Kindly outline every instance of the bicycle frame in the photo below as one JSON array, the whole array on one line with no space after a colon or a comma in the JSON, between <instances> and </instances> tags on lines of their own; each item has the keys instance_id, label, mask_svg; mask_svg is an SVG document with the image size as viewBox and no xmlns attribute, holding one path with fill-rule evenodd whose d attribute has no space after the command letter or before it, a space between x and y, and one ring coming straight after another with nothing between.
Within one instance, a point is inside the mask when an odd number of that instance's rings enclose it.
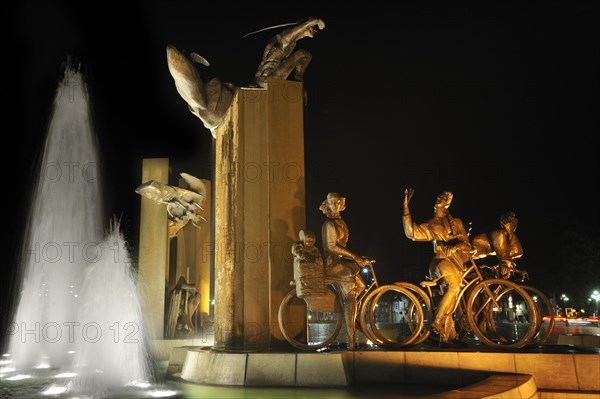
<instances>
[{"instance_id":1,"label":"bicycle frame","mask_svg":"<svg viewBox=\"0 0 600 399\"><path fill-rule=\"evenodd\" d=\"M457 297L456 303L455 303L452 311L453 313L457 310L461 300L468 289L474 285L484 280L483 276L478 265L471 259L470 261L471 265L461 273L462 286ZM441 276L433 280L427 281L422 282L421 285L427 289L428 295L433 304L433 298L434 296L431 289L434 286L439 286L439 281L445 276ZM467 276L473 272L475 272L477 277L472 279L467 279ZM493 298L492 292L486 287L487 292L491 299ZM492 299L494 302L494 306L498 307L499 306L495 299Z\"/></svg>"},{"instance_id":2,"label":"bicycle frame","mask_svg":"<svg viewBox=\"0 0 600 399\"><path fill-rule=\"evenodd\" d=\"M373 279L371 283L359 295L357 299L357 302L362 302L362 301L368 294L370 292L375 288L379 288L379 284L373 267L374 260L369 262L368 266L362 266L364 267L368 267L370 271L371 275Z\"/></svg>"}]
</instances>

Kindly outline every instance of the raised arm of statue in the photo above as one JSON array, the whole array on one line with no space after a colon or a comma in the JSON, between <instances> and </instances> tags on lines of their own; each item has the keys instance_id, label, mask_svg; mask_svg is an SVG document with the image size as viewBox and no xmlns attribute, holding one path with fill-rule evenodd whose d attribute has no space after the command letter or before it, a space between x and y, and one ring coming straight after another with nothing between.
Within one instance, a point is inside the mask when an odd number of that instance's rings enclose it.
<instances>
[{"instance_id":1,"label":"raised arm of statue","mask_svg":"<svg viewBox=\"0 0 600 399\"><path fill-rule=\"evenodd\" d=\"M294 46L297 41L305 37L313 37L316 32L316 28L322 30L325 28L325 24L322 20L318 18L310 17L305 21L291 28L286 29L278 35L280 43L283 47L290 46Z\"/></svg>"},{"instance_id":2,"label":"raised arm of statue","mask_svg":"<svg viewBox=\"0 0 600 399\"><path fill-rule=\"evenodd\" d=\"M411 199L414 194L414 189L410 188L406 188L404 198L403 226L406 237L414 241L432 241L436 238L432 234L432 230L431 230L428 222L421 224L414 223L412 219L408 205Z\"/></svg>"},{"instance_id":3,"label":"raised arm of statue","mask_svg":"<svg viewBox=\"0 0 600 399\"><path fill-rule=\"evenodd\" d=\"M411 199L414 194L414 189L410 188L406 188L404 193L403 210L403 225L405 234L409 239L413 239L414 235L414 230L413 225L412 218L409 207L409 203Z\"/></svg>"}]
</instances>

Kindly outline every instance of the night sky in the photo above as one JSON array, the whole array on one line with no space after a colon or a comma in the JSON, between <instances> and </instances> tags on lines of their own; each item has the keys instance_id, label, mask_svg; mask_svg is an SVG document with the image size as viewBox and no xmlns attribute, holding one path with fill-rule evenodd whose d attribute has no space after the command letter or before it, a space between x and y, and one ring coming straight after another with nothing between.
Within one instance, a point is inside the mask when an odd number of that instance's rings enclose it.
<instances>
[{"instance_id":1,"label":"night sky","mask_svg":"<svg viewBox=\"0 0 600 399\"><path fill-rule=\"evenodd\" d=\"M250 31L311 16L322 18L327 26L314 37L297 42L314 55L303 80L309 97L305 110L305 141L307 228L318 233L324 217L317 207L330 190L348 197L344 217L350 229L349 249L375 259L380 283L402 280L416 282L424 279L432 253L431 244L407 240L401 226L403 188L412 186L416 191L410 206L415 222L431 218L436 195L445 189L454 192L451 214L473 224L473 234L497 228L500 213L513 209L520 221L517 232L526 253L518 265L529 271L531 284L551 295L565 294L583 301L600 285L600 221L597 191L599 178L598 131L600 58L599 33L600 3L595 1L533 2L445 2L413 1L380 3L373 1L338 6L299 2L241 8L230 2L170 1L154 2L129 1L127 6L110 6L104 2L68 3L22 1L8 10L9 30L4 52L5 140L14 135L18 144L3 146L15 159L3 158L5 192L4 231L10 233L2 254L2 312L5 317L17 260L39 157L63 63L69 55L81 61L87 77L93 121L100 148L106 219L119 214L126 237L137 246L140 197L133 191L140 182L142 158L170 157L173 180L181 171L210 179L212 137L177 93L166 63L166 45L199 53L212 64L200 71L205 80L215 76L240 86L251 83L266 43L280 28L243 38Z\"/></svg>"}]
</instances>

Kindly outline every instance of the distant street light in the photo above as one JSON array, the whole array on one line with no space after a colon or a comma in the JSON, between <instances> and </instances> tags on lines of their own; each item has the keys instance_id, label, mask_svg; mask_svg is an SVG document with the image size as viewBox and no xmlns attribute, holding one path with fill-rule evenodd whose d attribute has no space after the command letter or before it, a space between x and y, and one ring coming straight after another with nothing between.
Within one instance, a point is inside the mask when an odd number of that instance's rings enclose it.
<instances>
[{"instance_id":1,"label":"distant street light","mask_svg":"<svg viewBox=\"0 0 600 399\"><path fill-rule=\"evenodd\" d=\"M566 307L566 302L570 301L569 300L569 298L564 294L562 294L560 298L562 300L563 304L563 308L565 313L565 317L567 316Z\"/></svg>"},{"instance_id":2,"label":"distant street light","mask_svg":"<svg viewBox=\"0 0 600 399\"><path fill-rule=\"evenodd\" d=\"M591 296L591 298L595 300L596 304L596 309L595 314L598 315L598 303L600 299L600 292L596 290L595 290Z\"/></svg>"}]
</instances>

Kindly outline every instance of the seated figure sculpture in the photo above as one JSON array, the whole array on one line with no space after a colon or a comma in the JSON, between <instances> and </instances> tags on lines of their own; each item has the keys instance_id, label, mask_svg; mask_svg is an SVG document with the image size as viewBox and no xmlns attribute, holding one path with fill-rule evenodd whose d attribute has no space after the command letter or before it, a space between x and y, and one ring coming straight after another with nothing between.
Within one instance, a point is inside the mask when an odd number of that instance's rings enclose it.
<instances>
[{"instance_id":1,"label":"seated figure sculpture","mask_svg":"<svg viewBox=\"0 0 600 399\"><path fill-rule=\"evenodd\" d=\"M194 284L189 284L182 275L180 276L176 285L171 291L169 295L169 306L167 312L167 316L165 336L168 338L175 338L189 336L195 332L195 327L193 321L193 317L197 310L200 302L200 294Z\"/></svg>"},{"instance_id":2,"label":"seated figure sculpture","mask_svg":"<svg viewBox=\"0 0 600 399\"><path fill-rule=\"evenodd\" d=\"M498 265L500 269L500 273L503 278L509 278L513 274L520 274L522 283L528 276L527 271L516 269L516 260L522 257L524 252L516 232L518 221L515 212L510 211L503 213L500 217L500 228L475 236L471 240L472 246L475 251L475 258L479 259L495 255L498 261Z\"/></svg>"},{"instance_id":3,"label":"seated figure sculpture","mask_svg":"<svg viewBox=\"0 0 600 399\"><path fill-rule=\"evenodd\" d=\"M368 265L371 261L370 259L359 255L351 251L346 247L349 236L349 229L339 213L345 209L346 198L334 192L330 192L319 208L327 217L322 226L322 242L325 260L325 277L327 281L331 281L342 295L342 300L345 305L344 311L348 334L348 348L353 351L355 347L356 328L355 321L358 309L357 297L364 290L366 286L359 272L361 267Z\"/></svg>"},{"instance_id":4,"label":"seated figure sculpture","mask_svg":"<svg viewBox=\"0 0 600 399\"><path fill-rule=\"evenodd\" d=\"M435 200L433 217L423 223L414 223L409 207L409 203L414 193L414 189L406 188L404 198L403 226L406 237L414 241L428 241L433 243L434 256L429 267L429 274L431 279L441 278L445 285L445 290L436 312L432 327L434 332L438 335L441 343L450 343L459 338L454 325L453 312L462 283L461 274L464 269L464 263L470 259L471 247L466 230L461 219L452 216L449 210L454 195L447 190L439 194Z\"/></svg>"},{"instance_id":5,"label":"seated figure sculpture","mask_svg":"<svg viewBox=\"0 0 600 399\"><path fill-rule=\"evenodd\" d=\"M300 240L295 242L292 247L292 253L294 256L294 284L296 288L296 293L299 298L312 297L321 297L325 295L324 271L324 265L321 253L315 245L316 237L313 232L301 230L299 233Z\"/></svg>"}]
</instances>

